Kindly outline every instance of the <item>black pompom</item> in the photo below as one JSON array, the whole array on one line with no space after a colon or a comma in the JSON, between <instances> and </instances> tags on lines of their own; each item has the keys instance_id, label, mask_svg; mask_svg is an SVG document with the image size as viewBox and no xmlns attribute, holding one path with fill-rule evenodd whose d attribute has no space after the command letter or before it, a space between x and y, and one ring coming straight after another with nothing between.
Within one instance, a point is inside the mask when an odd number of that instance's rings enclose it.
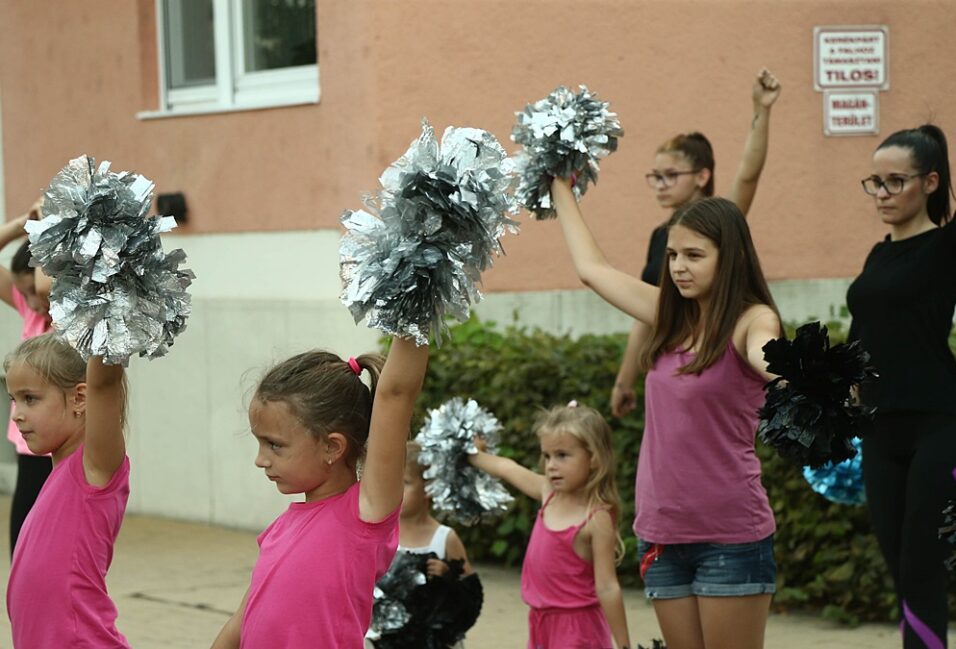
<instances>
[{"instance_id":1,"label":"black pompom","mask_svg":"<svg viewBox=\"0 0 956 649\"><path fill-rule=\"evenodd\" d=\"M816 321L799 327L793 340L782 338L769 341L763 348L768 372L779 375L766 386L766 402L758 413L760 417L757 433L762 441L777 450L780 455L798 464L817 468L828 462L837 463L855 456L856 452L850 440L860 436L863 423L871 418L874 409L851 403L851 387L876 374L869 366L869 356L860 346L858 341L830 346L826 327Z\"/></svg>"},{"instance_id":2,"label":"black pompom","mask_svg":"<svg viewBox=\"0 0 956 649\"><path fill-rule=\"evenodd\" d=\"M434 553L420 554L399 552L388 573L379 580L371 628L375 637L373 643L377 649L448 649L461 640L478 618L483 602L483 592L480 580L476 574L462 577L463 560L445 561L450 569L440 577L429 577L423 581L417 576L426 574L428 560L438 558ZM400 607L404 612L405 621L400 625L393 624L399 618L391 612ZM379 590L385 595L379 599Z\"/></svg>"}]
</instances>

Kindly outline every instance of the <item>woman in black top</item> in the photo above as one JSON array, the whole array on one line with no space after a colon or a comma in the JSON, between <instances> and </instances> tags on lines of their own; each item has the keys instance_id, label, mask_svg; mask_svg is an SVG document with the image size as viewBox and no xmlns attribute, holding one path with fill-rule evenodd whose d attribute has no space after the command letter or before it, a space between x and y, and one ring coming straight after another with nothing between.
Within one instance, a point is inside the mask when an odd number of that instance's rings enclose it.
<instances>
[{"instance_id":1,"label":"woman in black top","mask_svg":"<svg viewBox=\"0 0 956 649\"><path fill-rule=\"evenodd\" d=\"M656 151L654 168L645 176L657 199L660 206L673 212L686 203L714 195L714 154L710 142L702 133L693 132L675 136L663 143ZM757 75L752 88L753 118L741 161L727 198L734 202L745 217L753 200L767 153L768 146L770 109L780 94L781 86L774 76L764 68ZM639 373L639 355L649 328L639 321L634 321L611 396L612 414L619 418L634 408L636 399L634 385ZM641 275L642 281L655 285L659 285L666 252L667 230L665 222L654 230L649 241L645 268Z\"/></svg>"},{"instance_id":2,"label":"woman in black top","mask_svg":"<svg viewBox=\"0 0 956 649\"><path fill-rule=\"evenodd\" d=\"M890 135L874 152L871 176L863 180L864 190L873 197L878 214L891 232L871 250L861 273L848 289L847 302L853 318L849 337L862 341L880 377L861 385L861 402L877 408L873 431L863 438L863 472L870 512L879 544L894 580L902 617L904 648L946 647L947 627L946 571L943 562L952 549L937 537L945 505L956 493L956 361L947 343L956 306L956 229L950 209L951 182L946 139L941 130L929 124Z\"/></svg>"}]
</instances>

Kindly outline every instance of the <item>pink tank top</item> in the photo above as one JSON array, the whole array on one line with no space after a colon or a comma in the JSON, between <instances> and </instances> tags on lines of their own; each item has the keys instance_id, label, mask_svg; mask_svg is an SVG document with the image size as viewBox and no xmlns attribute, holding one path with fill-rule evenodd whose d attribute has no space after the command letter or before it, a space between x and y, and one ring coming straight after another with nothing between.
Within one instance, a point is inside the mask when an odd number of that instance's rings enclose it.
<instances>
[{"instance_id":1,"label":"pink tank top","mask_svg":"<svg viewBox=\"0 0 956 649\"><path fill-rule=\"evenodd\" d=\"M21 341L43 334L51 330L51 321L49 315L42 315L29 308L26 297L14 286L12 286L12 299L15 308L22 318L23 323L21 337ZM27 455L33 455L12 419L15 404L11 403L11 418L8 424L8 440L15 445L18 454Z\"/></svg>"},{"instance_id":2,"label":"pink tank top","mask_svg":"<svg viewBox=\"0 0 956 649\"><path fill-rule=\"evenodd\" d=\"M554 491L547 498L538 512L523 562L521 580L522 600L534 609L555 608L568 609L590 607L599 604L595 587L593 563L584 560L574 551L573 542L576 535L592 516L592 511L582 523L560 530L552 530L544 524L544 512L553 497Z\"/></svg>"},{"instance_id":3,"label":"pink tank top","mask_svg":"<svg viewBox=\"0 0 956 649\"><path fill-rule=\"evenodd\" d=\"M83 446L57 464L42 489L21 530L14 554L7 589L7 607L15 648L93 647L100 649L128 649L129 645L115 626L117 611L107 592L105 578L113 556L113 547L123 519L129 493L129 461L127 457L105 487L94 487L87 483L82 463Z\"/></svg>"},{"instance_id":4,"label":"pink tank top","mask_svg":"<svg viewBox=\"0 0 956 649\"><path fill-rule=\"evenodd\" d=\"M244 649L313 649L319 647L343 649L364 649L364 636L370 623L375 583L388 569L397 548L399 507L381 522L369 523L359 519L358 499L360 486L358 482L344 492L319 501L294 503L259 536L260 554L253 569L249 594L242 622L240 646Z\"/></svg>"},{"instance_id":5,"label":"pink tank top","mask_svg":"<svg viewBox=\"0 0 956 649\"><path fill-rule=\"evenodd\" d=\"M692 360L695 353L678 351L661 355L647 376L645 386L645 430L640 450L636 480L634 532L644 541L663 544L708 542L715 543L746 543L760 540L775 532L775 522L760 476L761 467L754 448L758 408L764 403L763 378L739 354L731 342L717 362L699 374L676 374L677 370Z\"/></svg>"}]
</instances>

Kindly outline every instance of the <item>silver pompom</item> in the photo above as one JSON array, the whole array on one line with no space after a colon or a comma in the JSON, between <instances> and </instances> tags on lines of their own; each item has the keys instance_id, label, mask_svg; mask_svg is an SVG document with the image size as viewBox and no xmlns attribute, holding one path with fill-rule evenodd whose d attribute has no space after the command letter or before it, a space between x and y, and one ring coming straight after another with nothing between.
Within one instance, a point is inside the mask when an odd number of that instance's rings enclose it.
<instances>
[{"instance_id":1,"label":"silver pompom","mask_svg":"<svg viewBox=\"0 0 956 649\"><path fill-rule=\"evenodd\" d=\"M339 248L343 289L340 300L349 308L356 322L368 318L368 327L377 328L388 334L414 338L419 345L427 344L430 333L435 335L437 343L446 329L445 316L466 320L472 304L480 300L480 274L490 266L495 255L504 254L498 239L507 232L516 232L517 224L510 216L516 211L511 189L514 183L513 164L492 134L478 129L448 127L439 145L429 124L423 120L422 134L399 160L392 164L380 177L381 190L365 199L367 210L345 211L341 220L347 231Z\"/></svg>"},{"instance_id":2,"label":"silver pompom","mask_svg":"<svg viewBox=\"0 0 956 649\"><path fill-rule=\"evenodd\" d=\"M421 447L418 462L426 468L422 475L426 481L426 493L430 496L434 507L463 524L471 525L506 511L514 499L498 480L470 465L467 455L477 454L475 439L480 436L485 442L487 452L495 453L501 426L497 419L473 400L468 401L455 397L431 412L415 440Z\"/></svg>"},{"instance_id":3,"label":"silver pompom","mask_svg":"<svg viewBox=\"0 0 956 649\"><path fill-rule=\"evenodd\" d=\"M577 94L563 86L557 88L545 98L527 106L523 111L516 113L517 120L512 132L512 140L525 147L518 157L519 184L516 194L518 204L531 212L536 219L555 218L550 194L550 183L554 177L574 178L573 191L578 199L586 192L589 182L596 183L599 170L598 161L617 149L618 140L624 133L616 114L608 110L609 103L598 100L583 84Z\"/></svg>"},{"instance_id":4,"label":"silver pompom","mask_svg":"<svg viewBox=\"0 0 956 649\"><path fill-rule=\"evenodd\" d=\"M112 173L106 160L97 168L92 158L84 156L74 159L55 176L44 195L44 219L26 222L33 262L54 280L49 298L54 329L85 358L101 356L106 364L127 364L130 357L136 354L153 358L164 355L175 338L184 328L190 312L190 298L186 290L194 276L192 272L178 267L186 259L183 250L164 253L159 235L176 227L173 217L148 218L154 184L142 176L128 172Z\"/></svg>"}]
</instances>

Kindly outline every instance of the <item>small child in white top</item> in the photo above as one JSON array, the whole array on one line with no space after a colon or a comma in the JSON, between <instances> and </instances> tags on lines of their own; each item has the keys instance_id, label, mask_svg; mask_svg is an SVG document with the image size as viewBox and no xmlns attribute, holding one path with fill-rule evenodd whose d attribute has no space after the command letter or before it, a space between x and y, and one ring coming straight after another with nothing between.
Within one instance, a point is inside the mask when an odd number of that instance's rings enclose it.
<instances>
[{"instance_id":1,"label":"small child in white top","mask_svg":"<svg viewBox=\"0 0 956 649\"><path fill-rule=\"evenodd\" d=\"M446 644L437 638L459 637L475 622L481 605L480 583L468 559L466 550L459 536L452 528L442 524L432 515L430 498L426 493L422 467L419 463L420 445L415 442L407 442L403 482L404 488L399 520L399 543L396 563L403 554L434 555L426 561L427 585L422 588L432 588L427 593L420 588L409 594L407 602L412 616L402 631L379 636L373 617L373 627L366 636L366 647L394 648L415 646L427 638L428 646L447 646L460 649L464 646L460 640ZM423 608L435 616L425 621L418 614ZM439 618L450 626L435 622Z\"/></svg>"}]
</instances>

